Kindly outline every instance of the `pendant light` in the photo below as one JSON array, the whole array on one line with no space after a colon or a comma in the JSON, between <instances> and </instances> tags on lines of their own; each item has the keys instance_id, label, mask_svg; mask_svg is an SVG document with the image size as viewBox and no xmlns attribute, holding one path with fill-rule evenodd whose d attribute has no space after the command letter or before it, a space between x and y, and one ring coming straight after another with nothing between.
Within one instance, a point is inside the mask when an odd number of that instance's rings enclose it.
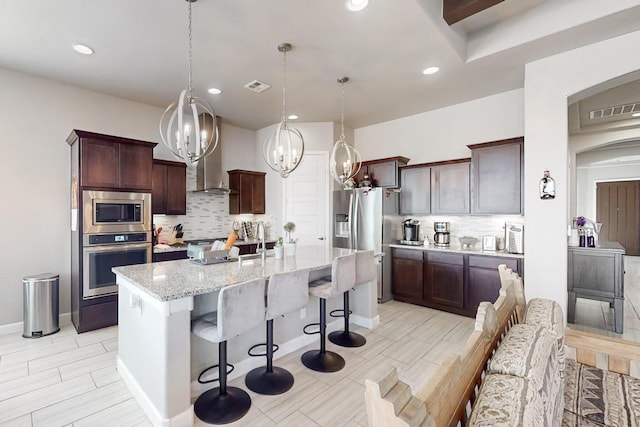
<instances>
[{"instance_id":1,"label":"pendant light","mask_svg":"<svg viewBox=\"0 0 640 427\"><path fill-rule=\"evenodd\" d=\"M194 96L192 82L192 22L191 3L198 0L186 0L188 4L188 85L181 92L178 100L169 105L162 115L159 126L162 141L176 158L182 161L189 167L195 167L200 159L214 151L218 144L219 134L215 115L212 108L204 99Z\"/></svg>"},{"instance_id":2,"label":"pendant light","mask_svg":"<svg viewBox=\"0 0 640 427\"><path fill-rule=\"evenodd\" d=\"M289 125L286 110L286 53L291 50L292 46L288 43L283 43L277 46L278 51L283 52L283 83L282 94L283 98L282 103L283 108L281 121L276 128L274 132L265 140L263 147L263 156L266 163L270 168L279 173L282 178L286 178L300 165L304 152L304 139L299 130Z\"/></svg>"},{"instance_id":3,"label":"pendant light","mask_svg":"<svg viewBox=\"0 0 640 427\"><path fill-rule=\"evenodd\" d=\"M351 145L347 144L344 129L344 84L349 81L349 77L342 77L337 80L341 85L341 133L338 140L335 143L329 159L330 172L332 176L339 184L343 185L352 178L359 172L361 165L361 157L358 151Z\"/></svg>"}]
</instances>

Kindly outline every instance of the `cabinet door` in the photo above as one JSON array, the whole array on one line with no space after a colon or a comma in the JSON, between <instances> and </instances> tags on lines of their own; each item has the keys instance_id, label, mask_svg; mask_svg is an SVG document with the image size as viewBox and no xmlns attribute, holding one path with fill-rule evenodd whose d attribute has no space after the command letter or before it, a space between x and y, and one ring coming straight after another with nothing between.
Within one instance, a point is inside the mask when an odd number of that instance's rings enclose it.
<instances>
[{"instance_id":1,"label":"cabinet door","mask_svg":"<svg viewBox=\"0 0 640 427\"><path fill-rule=\"evenodd\" d=\"M472 149L472 197L473 201L472 212L476 214L522 214L522 142L502 145Z\"/></svg>"},{"instance_id":2,"label":"cabinet door","mask_svg":"<svg viewBox=\"0 0 640 427\"><path fill-rule=\"evenodd\" d=\"M368 173L374 187L398 187L398 175L397 177L398 166L396 161L388 161L390 162L376 163L368 165Z\"/></svg>"},{"instance_id":3,"label":"cabinet door","mask_svg":"<svg viewBox=\"0 0 640 427\"><path fill-rule=\"evenodd\" d=\"M95 187L118 188L119 184L119 148L120 144L113 142L86 138L81 140L81 186L86 187Z\"/></svg>"},{"instance_id":4,"label":"cabinet door","mask_svg":"<svg viewBox=\"0 0 640 427\"><path fill-rule=\"evenodd\" d=\"M392 252L392 291L395 297L405 297L414 300L423 300L423 270L422 251L414 250L401 250L394 249Z\"/></svg>"},{"instance_id":5,"label":"cabinet door","mask_svg":"<svg viewBox=\"0 0 640 427\"><path fill-rule=\"evenodd\" d=\"M152 185L153 147L134 144L120 144L119 151L119 160L120 182L119 188L146 191L151 191Z\"/></svg>"},{"instance_id":6,"label":"cabinet door","mask_svg":"<svg viewBox=\"0 0 640 427\"><path fill-rule=\"evenodd\" d=\"M517 259L500 257L491 257L469 256L468 282L467 289L467 299L465 307L470 313L476 313L480 302L485 301L493 303L497 300L501 286L501 282L497 268L499 264L504 264L514 271L518 271L518 264Z\"/></svg>"},{"instance_id":7,"label":"cabinet door","mask_svg":"<svg viewBox=\"0 0 640 427\"><path fill-rule=\"evenodd\" d=\"M432 182L432 195L431 212L435 214L468 214L470 211L470 163L455 163L454 164L440 165L431 168Z\"/></svg>"},{"instance_id":8,"label":"cabinet door","mask_svg":"<svg viewBox=\"0 0 640 427\"><path fill-rule=\"evenodd\" d=\"M152 214L166 214L166 202L167 180L167 166L161 164L153 163L152 170Z\"/></svg>"},{"instance_id":9,"label":"cabinet door","mask_svg":"<svg viewBox=\"0 0 640 427\"><path fill-rule=\"evenodd\" d=\"M414 214L429 214L431 211L430 189L431 185L431 173L429 167L401 168L400 171L402 190L400 194L400 215Z\"/></svg>"},{"instance_id":10,"label":"cabinet door","mask_svg":"<svg viewBox=\"0 0 640 427\"><path fill-rule=\"evenodd\" d=\"M177 165L175 166L167 166L166 171L166 214L173 215L186 215L186 165Z\"/></svg>"},{"instance_id":11,"label":"cabinet door","mask_svg":"<svg viewBox=\"0 0 640 427\"><path fill-rule=\"evenodd\" d=\"M426 301L435 304L459 308L463 308L464 304L464 276L463 255L450 255L429 253L428 260L425 266L425 287L424 291Z\"/></svg>"},{"instance_id":12,"label":"cabinet door","mask_svg":"<svg viewBox=\"0 0 640 427\"><path fill-rule=\"evenodd\" d=\"M241 174L239 177L239 183L240 187L239 194L239 213L242 214L248 213L252 213L253 205L253 186L254 176L247 174Z\"/></svg>"},{"instance_id":13,"label":"cabinet door","mask_svg":"<svg viewBox=\"0 0 640 427\"><path fill-rule=\"evenodd\" d=\"M265 203L265 175L256 175L253 177L252 196L252 213L257 214L264 214L266 210Z\"/></svg>"}]
</instances>

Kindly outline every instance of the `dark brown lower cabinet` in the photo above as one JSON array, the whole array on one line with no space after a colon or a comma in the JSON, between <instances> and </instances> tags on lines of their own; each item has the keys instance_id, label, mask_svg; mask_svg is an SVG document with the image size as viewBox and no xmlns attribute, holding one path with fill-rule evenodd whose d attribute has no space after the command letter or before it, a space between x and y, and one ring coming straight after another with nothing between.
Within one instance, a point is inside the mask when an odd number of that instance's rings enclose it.
<instances>
[{"instance_id":1,"label":"dark brown lower cabinet","mask_svg":"<svg viewBox=\"0 0 640 427\"><path fill-rule=\"evenodd\" d=\"M524 277L523 259L518 258L450 253L426 250L392 248L392 287L394 299L401 301L425 306L475 318L480 301L494 302L498 298L501 285L497 267L501 264L505 264Z\"/></svg>"},{"instance_id":2,"label":"dark brown lower cabinet","mask_svg":"<svg viewBox=\"0 0 640 427\"><path fill-rule=\"evenodd\" d=\"M392 292L397 300L413 303L420 303L423 299L423 251L415 250L392 248Z\"/></svg>"},{"instance_id":3,"label":"dark brown lower cabinet","mask_svg":"<svg viewBox=\"0 0 640 427\"><path fill-rule=\"evenodd\" d=\"M455 254L449 254L429 252L427 255L427 261L424 266L425 271L424 292L426 303L432 305L437 308L444 306L460 309L464 308L464 259L463 255Z\"/></svg>"}]
</instances>

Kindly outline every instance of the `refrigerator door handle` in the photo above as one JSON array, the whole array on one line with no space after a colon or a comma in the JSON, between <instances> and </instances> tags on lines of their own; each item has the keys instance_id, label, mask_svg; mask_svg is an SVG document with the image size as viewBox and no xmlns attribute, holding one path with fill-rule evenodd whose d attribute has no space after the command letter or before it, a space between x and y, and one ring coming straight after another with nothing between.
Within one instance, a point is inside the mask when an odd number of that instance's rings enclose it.
<instances>
[{"instance_id":1,"label":"refrigerator door handle","mask_svg":"<svg viewBox=\"0 0 640 427\"><path fill-rule=\"evenodd\" d=\"M354 196L353 191L349 196L349 210L348 214L349 236L349 249L353 249L354 243L354 207L354 202L353 198Z\"/></svg>"},{"instance_id":2,"label":"refrigerator door handle","mask_svg":"<svg viewBox=\"0 0 640 427\"><path fill-rule=\"evenodd\" d=\"M359 219L360 211L359 213L360 198L360 194L356 192L354 203L353 229L353 236L354 236L352 249L359 249L360 245L358 232L359 224Z\"/></svg>"}]
</instances>

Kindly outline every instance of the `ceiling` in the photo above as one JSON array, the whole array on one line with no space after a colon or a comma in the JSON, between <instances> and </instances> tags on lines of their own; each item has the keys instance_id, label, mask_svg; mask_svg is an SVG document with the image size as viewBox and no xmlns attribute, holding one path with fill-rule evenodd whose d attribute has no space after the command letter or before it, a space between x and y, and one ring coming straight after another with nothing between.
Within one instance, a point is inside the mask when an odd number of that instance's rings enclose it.
<instances>
[{"instance_id":1,"label":"ceiling","mask_svg":"<svg viewBox=\"0 0 640 427\"><path fill-rule=\"evenodd\" d=\"M508 0L450 26L443 21L441 0L372 0L364 11L350 12L344 6L344 0L272 0L263 3L252 0L200 0L193 4L193 79L196 94L208 100L217 114L229 123L255 130L280 121L282 110L282 56L276 45L288 41L294 48L287 55L287 113L296 113L302 121L340 121L340 86L336 80L344 75L351 79L345 86L345 125L357 128L523 87L525 63L640 28L640 0L605 2L598 0ZM183 0L120 0L98 1L76 0L3 0L0 5L0 67L25 73L164 108L176 98L187 82L187 2ZM273 87L258 94L243 87L255 78ZM95 55L83 56L70 49L73 42L92 46ZM435 64L441 72L426 77L420 71ZM205 90L210 87L221 88L221 95L209 95Z\"/></svg>"}]
</instances>

